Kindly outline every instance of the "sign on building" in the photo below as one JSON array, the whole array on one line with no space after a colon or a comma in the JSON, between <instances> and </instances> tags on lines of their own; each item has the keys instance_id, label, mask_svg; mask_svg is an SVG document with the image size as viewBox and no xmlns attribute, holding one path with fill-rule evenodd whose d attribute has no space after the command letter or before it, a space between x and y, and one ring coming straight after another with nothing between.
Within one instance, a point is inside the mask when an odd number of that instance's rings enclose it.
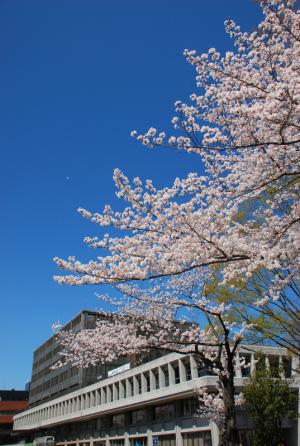
<instances>
[{"instance_id":1,"label":"sign on building","mask_svg":"<svg viewBox=\"0 0 300 446\"><path fill-rule=\"evenodd\" d=\"M115 369L109 371L108 373L108 377L111 377L123 372L130 369L130 363L126 363L128 364L125 364Z\"/></svg>"},{"instance_id":2,"label":"sign on building","mask_svg":"<svg viewBox=\"0 0 300 446\"><path fill-rule=\"evenodd\" d=\"M152 446L158 446L158 436L152 436Z\"/></svg>"}]
</instances>

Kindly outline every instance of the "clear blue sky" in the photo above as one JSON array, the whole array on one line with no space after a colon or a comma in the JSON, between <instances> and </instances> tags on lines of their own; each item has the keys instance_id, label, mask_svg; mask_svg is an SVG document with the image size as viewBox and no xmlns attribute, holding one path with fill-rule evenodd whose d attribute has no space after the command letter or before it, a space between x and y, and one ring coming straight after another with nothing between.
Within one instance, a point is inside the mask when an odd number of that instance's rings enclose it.
<instances>
[{"instance_id":1,"label":"clear blue sky","mask_svg":"<svg viewBox=\"0 0 300 446\"><path fill-rule=\"evenodd\" d=\"M255 0L180 0L25 0L0 0L0 64L1 230L1 281L0 342L1 347L0 388L23 388L30 376L33 350L51 335L51 326L54 321L66 322L83 308L96 309L98 304L94 293L100 289L90 287L70 288L53 283L52 276L58 272L52 260L54 256L75 255L86 260L93 254L81 243L84 235L98 235L98 228L80 217L75 210L81 206L93 211L100 210L106 202L115 202L112 170L117 166L132 177L152 178L160 185L167 185L177 176L201 169L198 158L166 150L150 151L129 138L131 129L147 130L151 124L163 130L168 128L175 100L184 99L195 90L194 72L181 55L185 48L204 51L213 46L221 50L230 48L230 42L224 31L223 20L232 17L248 30L256 26L260 18L260 12Z\"/></svg>"}]
</instances>

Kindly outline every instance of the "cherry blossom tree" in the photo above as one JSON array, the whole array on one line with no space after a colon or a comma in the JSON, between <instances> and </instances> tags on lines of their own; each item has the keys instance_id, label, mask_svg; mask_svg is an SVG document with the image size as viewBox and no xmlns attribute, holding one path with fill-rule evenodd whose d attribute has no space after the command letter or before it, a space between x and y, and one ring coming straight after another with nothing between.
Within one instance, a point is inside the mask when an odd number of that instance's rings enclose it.
<instances>
[{"instance_id":1,"label":"cherry blossom tree","mask_svg":"<svg viewBox=\"0 0 300 446\"><path fill-rule=\"evenodd\" d=\"M54 277L58 283L71 285L108 284L118 288L123 295L120 300L113 293L110 299L119 307L108 319L99 323L96 330L64 338L66 350L65 360L82 363L114 358L123 354L155 348L169 351L192 352L198 354L199 361L207 361L217 374L223 391L225 420L221 437L221 445L236 445L234 403L233 368L236 350L242 336L243 326L235 327L229 322L227 305L210 301L206 292L207 282L214 267L219 267L219 284L247 281L260 270L270 271L273 278L255 304L257 308L277 302L286 286L299 281L300 215L299 195L300 99L300 15L293 0L265 0L260 2L264 16L256 31L250 33L244 32L232 20L225 22L226 29L233 41L234 49L222 56L214 47L202 55L188 49L183 53L196 70L197 92L191 95L188 103L175 102L176 114L172 121L175 134L169 136L151 127L146 133L132 132L132 136L149 148L167 146L199 155L206 174L191 173L184 179L176 178L171 186L158 190L151 180L143 181L137 177L131 182L118 168L113 174L117 197L127 203L122 211L114 211L108 204L100 214L79 208L82 215L103 228L112 228L112 232L99 237L87 237L83 240L89 247L101 250L102 254L85 264L72 256L67 259L55 258L58 267L70 273ZM208 325L201 318L188 328L178 325L182 313L194 311L203 315ZM190 282L195 275L197 279L196 291L191 291ZM189 293L186 298L184 283L188 283Z\"/></svg>"},{"instance_id":2,"label":"cherry blossom tree","mask_svg":"<svg viewBox=\"0 0 300 446\"><path fill-rule=\"evenodd\" d=\"M200 386L196 389L200 404L199 415L216 422L219 427L222 445L238 445L238 436L235 412L236 398L234 385L235 369L248 366L243 358L236 355L245 333L251 326L229 322L228 317L229 307L223 304L216 304L205 297L205 279L202 272L193 271L168 280L152 280L151 286L146 288L131 284L118 284L117 289L121 295L120 299L100 295L101 300L115 307L111 313L100 312L95 328L82 330L78 332L60 331L57 336L59 342L63 347L62 358L54 367L59 367L66 363L81 367L93 364L113 362L121 358L134 358L140 360L153 351L162 353L177 352L183 354L193 354L203 374L216 375L217 393Z\"/></svg>"}]
</instances>

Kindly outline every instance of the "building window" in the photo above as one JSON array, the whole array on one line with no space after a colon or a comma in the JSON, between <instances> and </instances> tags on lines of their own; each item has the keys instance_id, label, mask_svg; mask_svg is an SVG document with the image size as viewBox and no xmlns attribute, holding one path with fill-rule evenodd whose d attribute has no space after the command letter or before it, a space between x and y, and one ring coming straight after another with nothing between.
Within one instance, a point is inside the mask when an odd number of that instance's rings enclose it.
<instances>
[{"instance_id":1,"label":"building window","mask_svg":"<svg viewBox=\"0 0 300 446\"><path fill-rule=\"evenodd\" d=\"M186 364L185 362L186 374L186 378L187 382L189 380L191 380L191 367L189 362L187 362Z\"/></svg>"},{"instance_id":2,"label":"building window","mask_svg":"<svg viewBox=\"0 0 300 446\"><path fill-rule=\"evenodd\" d=\"M145 409L140 409L142 410L137 410L132 412L131 415L132 420L132 424L142 423L147 421L147 410Z\"/></svg>"},{"instance_id":3,"label":"building window","mask_svg":"<svg viewBox=\"0 0 300 446\"><path fill-rule=\"evenodd\" d=\"M212 446L212 442L211 435L210 431L204 431L204 432L184 433L182 434L183 442L183 446Z\"/></svg>"},{"instance_id":4,"label":"building window","mask_svg":"<svg viewBox=\"0 0 300 446\"><path fill-rule=\"evenodd\" d=\"M180 383L180 378L179 367L175 366L174 367L175 381L176 385L178 383Z\"/></svg>"},{"instance_id":5,"label":"building window","mask_svg":"<svg viewBox=\"0 0 300 446\"><path fill-rule=\"evenodd\" d=\"M123 413L124 414L113 415L112 420L112 424L114 428L123 427L125 426L125 414Z\"/></svg>"},{"instance_id":6,"label":"building window","mask_svg":"<svg viewBox=\"0 0 300 446\"><path fill-rule=\"evenodd\" d=\"M290 378L292 373L292 362L291 358L285 357L283 357L282 360L283 369L284 369L285 378Z\"/></svg>"},{"instance_id":7,"label":"building window","mask_svg":"<svg viewBox=\"0 0 300 446\"><path fill-rule=\"evenodd\" d=\"M114 440L110 440L110 446L124 446L124 439L112 439Z\"/></svg>"},{"instance_id":8,"label":"building window","mask_svg":"<svg viewBox=\"0 0 300 446\"><path fill-rule=\"evenodd\" d=\"M175 405L173 404L165 404L167 405L157 406L155 407L154 414L155 420L169 419L175 417Z\"/></svg>"},{"instance_id":9,"label":"building window","mask_svg":"<svg viewBox=\"0 0 300 446\"><path fill-rule=\"evenodd\" d=\"M151 389L150 384L150 377L148 372L146 375L145 373L146 384L146 388L148 393Z\"/></svg>"},{"instance_id":10,"label":"building window","mask_svg":"<svg viewBox=\"0 0 300 446\"><path fill-rule=\"evenodd\" d=\"M190 417L195 415L198 407L199 405L197 398L189 398L182 401L182 413L184 417Z\"/></svg>"},{"instance_id":11,"label":"building window","mask_svg":"<svg viewBox=\"0 0 300 446\"><path fill-rule=\"evenodd\" d=\"M163 435L158 437L158 442L159 446L175 446L176 444L176 440L175 435Z\"/></svg>"},{"instance_id":12,"label":"building window","mask_svg":"<svg viewBox=\"0 0 300 446\"><path fill-rule=\"evenodd\" d=\"M131 438L130 441L130 446L147 446L147 437L140 437L136 438Z\"/></svg>"},{"instance_id":13,"label":"building window","mask_svg":"<svg viewBox=\"0 0 300 446\"><path fill-rule=\"evenodd\" d=\"M251 354L243 353L240 354L240 359L244 358L245 362L245 367L242 367L241 369L242 377L249 377L250 375L250 368L251 358Z\"/></svg>"},{"instance_id":14,"label":"building window","mask_svg":"<svg viewBox=\"0 0 300 446\"><path fill-rule=\"evenodd\" d=\"M278 375L279 367L279 358L278 356L270 355L268 357L270 369L271 374L273 377Z\"/></svg>"}]
</instances>

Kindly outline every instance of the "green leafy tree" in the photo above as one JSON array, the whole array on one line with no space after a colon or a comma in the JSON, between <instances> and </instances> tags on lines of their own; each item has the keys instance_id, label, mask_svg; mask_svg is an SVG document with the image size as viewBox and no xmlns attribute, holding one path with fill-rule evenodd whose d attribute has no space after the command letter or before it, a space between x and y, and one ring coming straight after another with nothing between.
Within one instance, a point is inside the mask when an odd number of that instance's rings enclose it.
<instances>
[{"instance_id":1,"label":"green leafy tree","mask_svg":"<svg viewBox=\"0 0 300 446\"><path fill-rule=\"evenodd\" d=\"M222 271L222 266L217 265L212 269L212 273L205 285L204 292L207 297L218 302L231 303L231 320L237 322L245 322L253 325L254 330L249 331L247 335L247 341L251 343L275 343L281 347L285 348L292 354L300 357L300 287L299 282L291 277L288 270L284 271L283 270L271 271L261 268L256 271L249 277L242 277L234 279L226 283L221 283ZM285 286L280 289L274 299L269 293L270 284L276 280L276 276L280 276L280 278L286 282Z\"/></svg>"},{"instance_id":2,"label":"green leafy tree","mask_svg":"<svg viewBox=\"0 0 300 446\"><path fill-rule=\"evenodd\" d=\"M294 391L290 388L287 380L283 378L283 369L273 368L269 369L264 366L265 358L261 356L257 365L256 371L251 378L249 383L244 387L244 394L245 406L248 411L252 421L253 427L253 446L277 446L281 444L282 440L282 423L285 418L295 418L297 415L296 406L297 396Z\"/></svg>"}]
</instances>

